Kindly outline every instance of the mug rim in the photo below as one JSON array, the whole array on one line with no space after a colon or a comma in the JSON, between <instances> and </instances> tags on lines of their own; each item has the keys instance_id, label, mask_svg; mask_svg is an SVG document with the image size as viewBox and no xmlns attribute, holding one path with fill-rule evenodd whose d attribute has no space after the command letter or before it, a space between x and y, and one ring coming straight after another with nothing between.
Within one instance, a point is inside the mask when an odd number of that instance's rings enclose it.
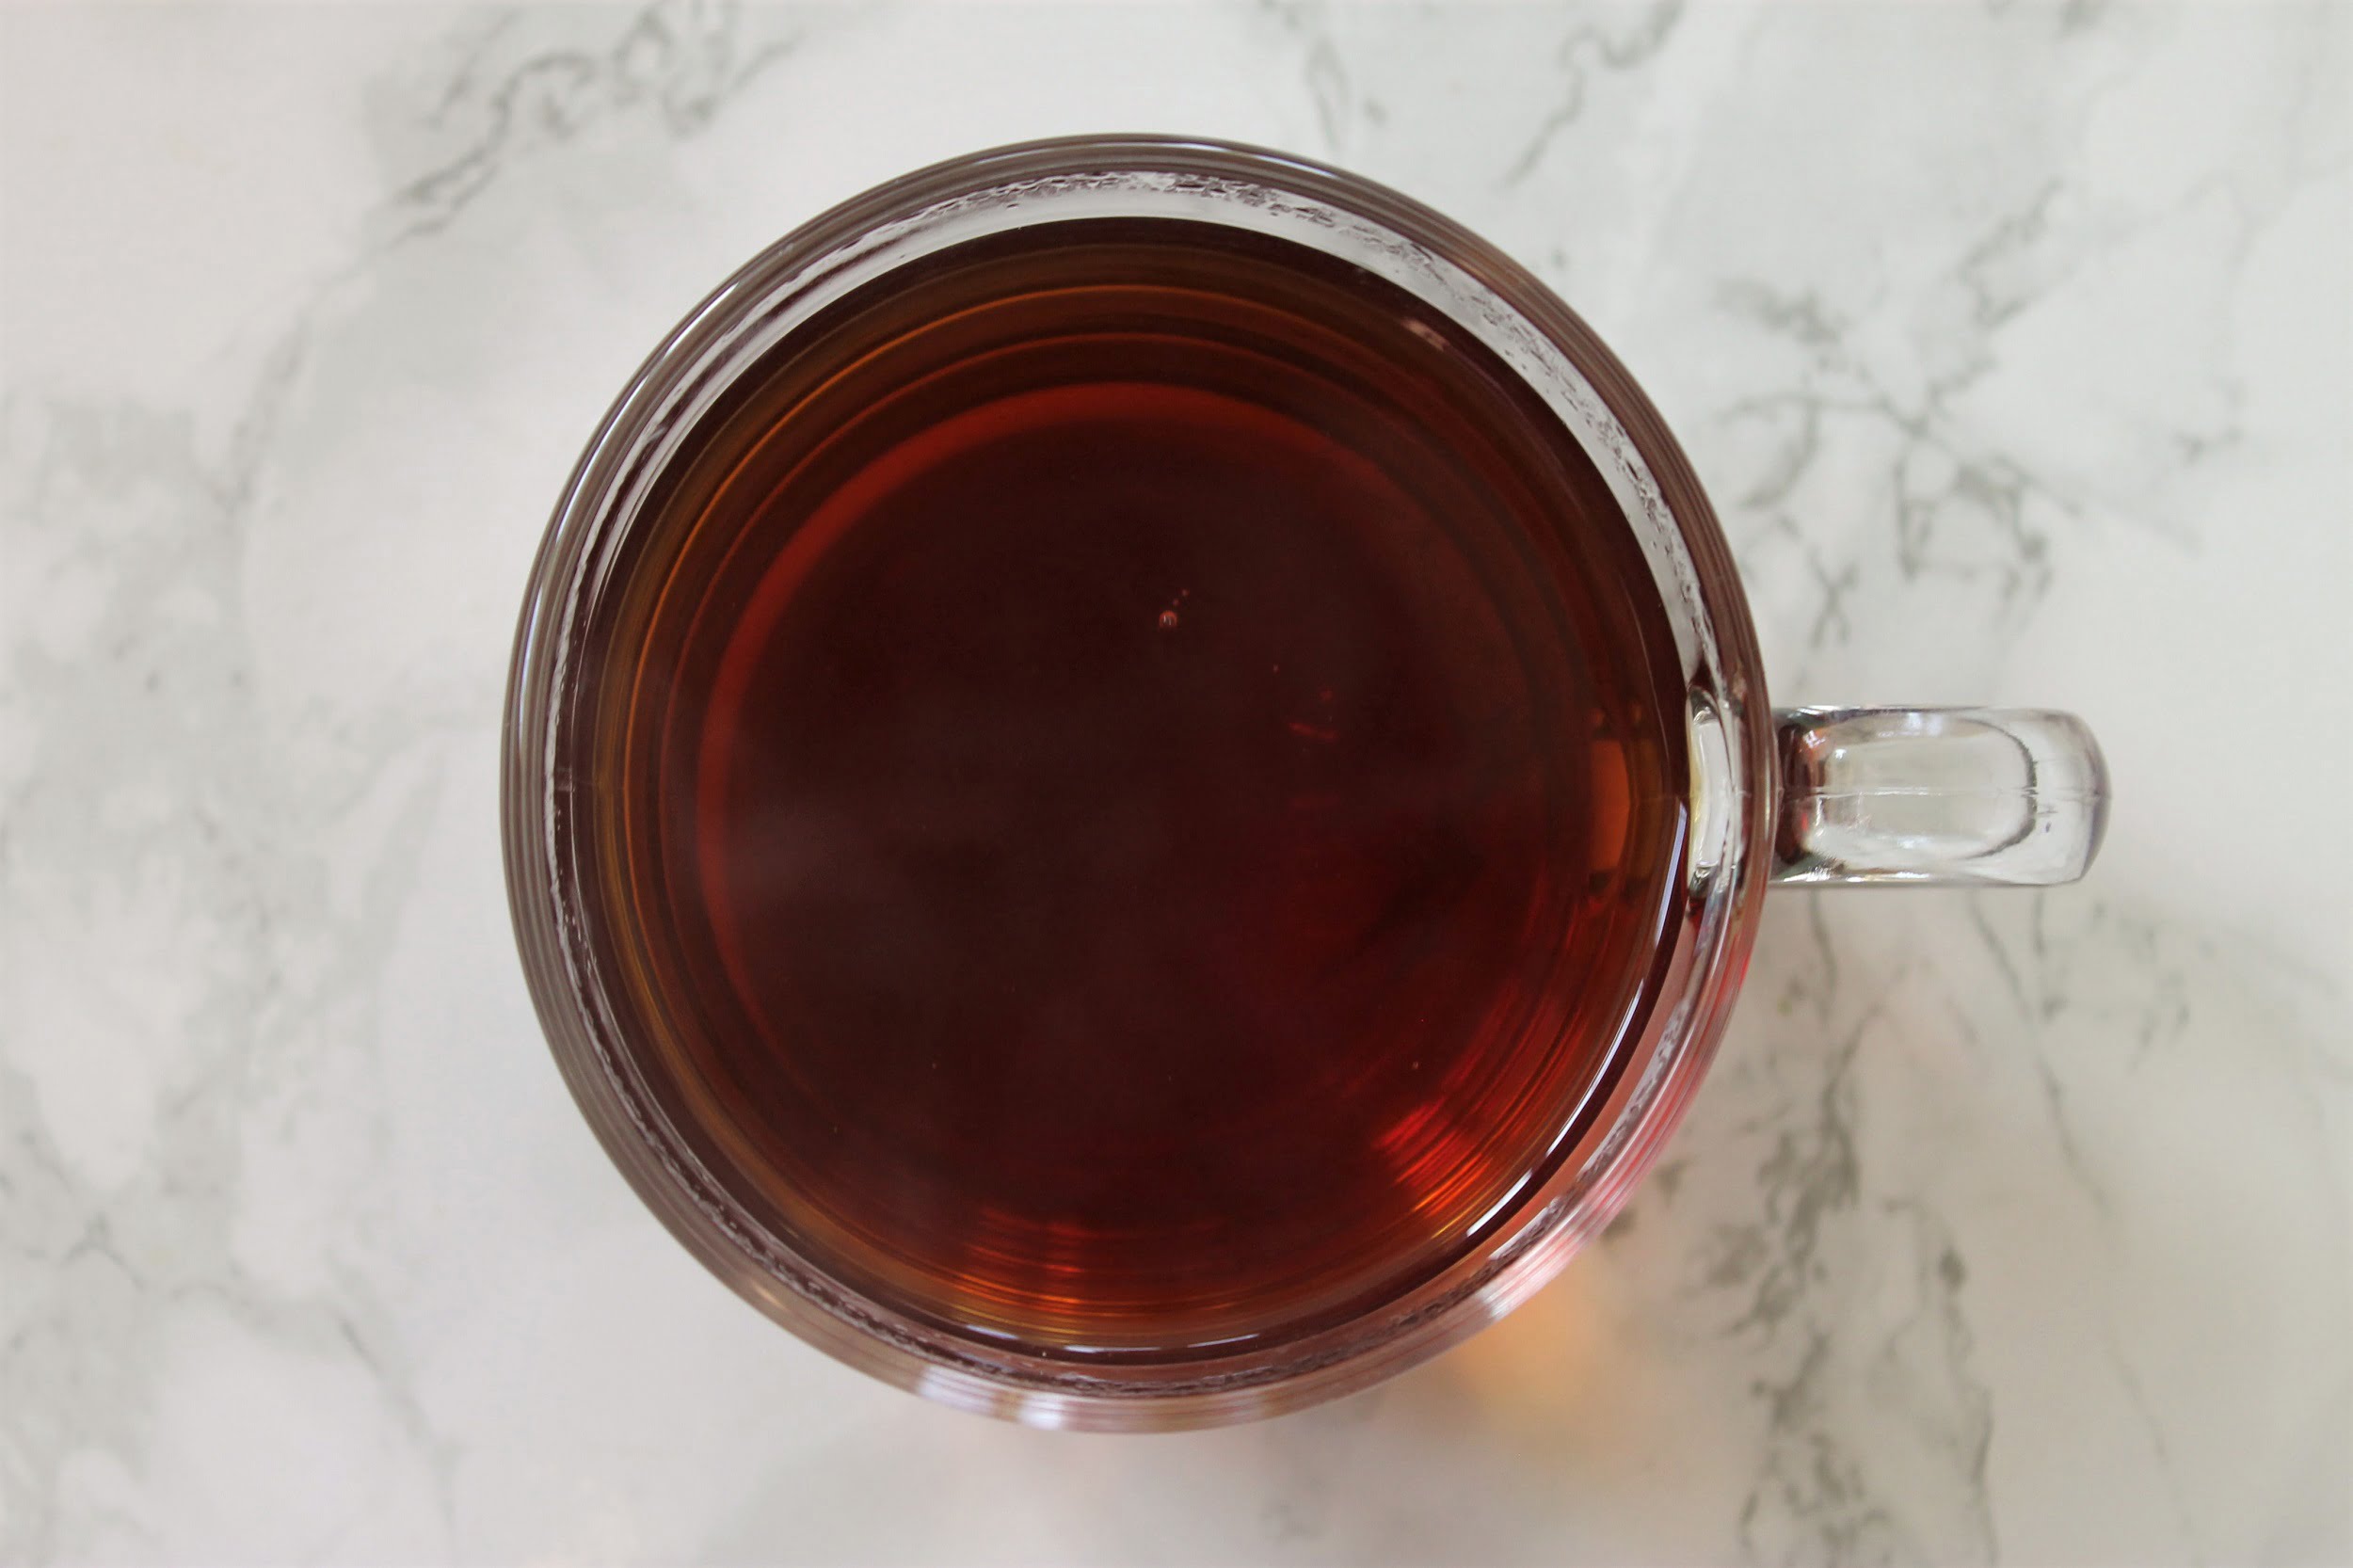
<instances>
[{"instance_id":1,"label":"mug rim","mask_svg":"<svg viewBox=\"0 0 2353 1568\"><path fill-rule=\"evenodd\" d=\"M602 420L560 496L533 567L514 646L503 736L502 831L511 917L540 1025L583 1116L633 1190L693 1255L762 1312L840 1360L941 1401L1043 1426L1162 1431L1251 1418L1351 1392L1436 1353L1524 1301L1612 1218L1679 1118L1713 1054L1752 945L1769 863L1775 792L1769 705L1753 625L1728 547L1690 466L1648 399L1598 336L1530 272L1453 220L1387 187L1300 156L1207 137L1071 136L991 149L936 163L846 200L772 243L690 312L633 374ZM694 398L726 387L746 332L856 266L885 236L997 192L1145 176L1239 184L1348 214L1443 262L1508 309L1577 374L1615 432L1615 476L1661 507L1688 567L1681 596L1698 639L1685 668L1694 823L1712 822L1720 841L1693 848L1679 925L1664 936L1641 1037L1622 1040L1604 1100L1551 1178L1517 1200L1518 1217L1451 1264L1355 1320L1259 1349L1105 1368L948 1335L855 1290L757 1223L683 1144L634 1075L586 942L570 780L552 764L571 696L568 637L600 550L628 532L632 488L658 472Z\"/></svg>"}]
</instances>

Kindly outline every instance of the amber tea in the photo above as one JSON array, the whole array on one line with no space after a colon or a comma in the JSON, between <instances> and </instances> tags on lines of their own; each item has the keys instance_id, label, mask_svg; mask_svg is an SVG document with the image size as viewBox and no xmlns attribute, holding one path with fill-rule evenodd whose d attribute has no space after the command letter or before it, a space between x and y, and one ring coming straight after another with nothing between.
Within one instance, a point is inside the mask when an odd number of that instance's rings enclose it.
<instances>
[{"instance_id":1,"label":"amber tea","mask_svg":"<svg viewBox=\"0 0 2353 1568\"><path fill-rule=\"evenodd\" d=\"M1608 483L1525 380L1445 313L1345 261L1230 226L1141 218L1049 222L942 251L863 286L803 327L733 388L649 490L582 654L593 714L565 759L596 855L586 893L636 1073L715 1181L837 1279L915 1319L1042 1353L1122 1360L1274 1342L1348 1320L1431 1277L1513 1218L1581 1131L1649 1006L1685 829L1681 683L1652 576Z\"/></svg>"}]
</instances>

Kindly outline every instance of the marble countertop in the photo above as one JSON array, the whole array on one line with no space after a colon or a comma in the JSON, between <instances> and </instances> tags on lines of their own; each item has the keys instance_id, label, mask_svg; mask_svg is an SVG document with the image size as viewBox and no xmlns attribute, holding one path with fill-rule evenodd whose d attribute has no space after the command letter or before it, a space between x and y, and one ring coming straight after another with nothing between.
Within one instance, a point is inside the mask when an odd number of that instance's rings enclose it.
<instances>
[{"instance_id":1,"label":"marble countertop","mask_svg":"<svg viewBox=\"0 0 2353 1568\"><path fill-rule=\"evenodd\" d=\"M14 8L0 17L0 1561L2341 1563L2353 1556L2347 833L2326 821L2348 757L2350 7L1077 5ZM1367 1396L1242 1430L1129 1441L1034 1433L937 1409L837 1367L744 1308L659 1230L596 1148L542 1048L507 932L494 799L502 683L520 586L552 501L595 420L657 336L735 264L827 203L934 157L1031 136L1100 129L1191 130L1303 150L1401 186L1492 236L1555 283L1647 382L1716 498L1753 591L1779 700L2032 702L2082 712L2106 742L2119 804L2092 880L2046 894L1776 895L1720 1065L1661 1167L1617 1226L1530 1306L1467 1347Z\"/></svg>"}]
</instances>

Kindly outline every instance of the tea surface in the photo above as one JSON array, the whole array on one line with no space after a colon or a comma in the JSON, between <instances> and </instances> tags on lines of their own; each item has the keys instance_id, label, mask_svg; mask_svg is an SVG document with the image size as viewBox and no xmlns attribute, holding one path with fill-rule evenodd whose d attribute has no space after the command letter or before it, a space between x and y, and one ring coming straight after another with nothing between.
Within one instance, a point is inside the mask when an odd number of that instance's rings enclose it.
<instances>
[{"instance_id":1,"label":"tea surface","mask_svg":"<svg viewBox=\"0 0 2353 1568\"><path fill-rule=\"evenodd\" d=\"M735 389L657 485L590 639L595 713L576 758L601 855L594 897L639 1069L718 1179L830 1273L894 1307L974 1335L1076 1355L1140 1356L1293 1336L1412 1288L1513 1214L1572 1137L1647 1003L1657 928L1673 910L1685 799L1676 681L1656 591L1607 485L1545 407L1479 342L1394 285L1286 242L1179 221L1041 225L905 267L806 324Z\"/></svg>"}]
</instances>

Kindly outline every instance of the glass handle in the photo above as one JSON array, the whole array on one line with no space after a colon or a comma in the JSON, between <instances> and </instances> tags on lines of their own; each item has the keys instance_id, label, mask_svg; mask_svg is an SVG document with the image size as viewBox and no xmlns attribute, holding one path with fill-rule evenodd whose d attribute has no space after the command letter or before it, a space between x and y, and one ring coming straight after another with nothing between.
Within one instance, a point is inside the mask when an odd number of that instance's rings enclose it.
<instances>
[{"instance_id":1,"label":"glass handle","mask_svg":"<svg viewBox=\"0 0 2353 1568\"><path fill-rule=\"evenodd\" d=\"M2105 828L2109 791L2105 759L2087 727L2073 714L2046 711L1985 709L1810 708L1775 713L1781 794L1775 832L1773 880L1778 884L2043 886L2081 878L2096 853Z\"/></svg>"}]
</instances>

